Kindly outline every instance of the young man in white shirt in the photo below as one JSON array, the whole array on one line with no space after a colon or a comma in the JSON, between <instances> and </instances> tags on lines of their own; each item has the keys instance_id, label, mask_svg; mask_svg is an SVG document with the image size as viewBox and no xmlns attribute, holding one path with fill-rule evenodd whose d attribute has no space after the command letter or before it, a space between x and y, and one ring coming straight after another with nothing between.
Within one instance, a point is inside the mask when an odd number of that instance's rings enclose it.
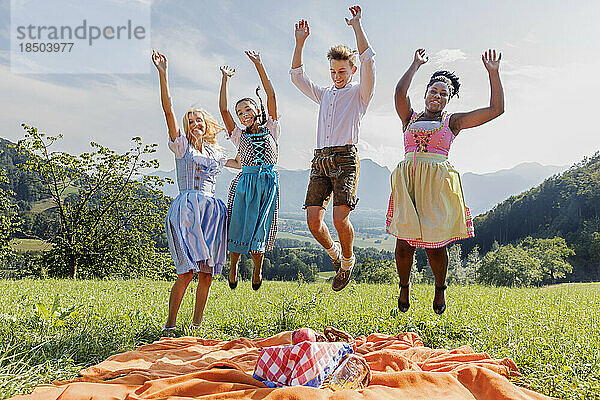
<instances>
[{"instance_id":1,"label":"young man in white shirt","mask_svg":"<svg viewBox=\"0 0 600 400\"><path fill-rule=\"evenodd\" d=\"M310 33L307 21L301 19L295 27L295 37L296 43L292 62L291 79L295 86L308 97L319 104L319 113L317 133L317 146L312 163L311 174L304 206L307 211L307 222L310 230L315 238L328 252L336 268L336 274L331 287L337 291L343 289L349 281L355 262L353 251L354 230L348 216L358 201L356 194L360 168L356 146L358 139L360 121L365 113L373 94L375 81L374 53L369 44L361 25L361 7L355 6L350 8L352 19L346 19L347 24L353 28L356 38L360 62L360 83L352 82L353 75L357 70L355 53L349 47L340 45L329 49L328 56L333 87L321 87L314 84L305 74L302 63L302 55L305 41ZM328 228L323 220L326 206L331 197L333 192L333 220L341 243L333 242Z\"/></svg>"}]
</instances>

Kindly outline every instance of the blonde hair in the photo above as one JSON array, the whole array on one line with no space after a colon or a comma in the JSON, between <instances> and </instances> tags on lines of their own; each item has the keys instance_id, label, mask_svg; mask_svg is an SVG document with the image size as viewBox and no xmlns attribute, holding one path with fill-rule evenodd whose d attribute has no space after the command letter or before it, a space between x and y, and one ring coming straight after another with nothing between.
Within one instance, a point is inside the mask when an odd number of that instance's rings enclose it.
<instances>
[{"instance_id":1,"label":"blonde hair","mask_svg":"<svg viewBox=\"0 0 600 400\"><path fill-rule=\"evenodd\" d=\"M348 60L352 66L356 66L356 52L347 46L343 45L338 45L330 48L327 55L328 60Z\"/></svg>"},{"instance_id":2,"label":"blonde hair","mask_svg":"<svg viewBox=\"0 0 600 400\"><path fill-rule=\"evenodd\" d=\"M218 147L217 138L217 134L224 129L216 120L213 116L206 111L202 109L196 108L192 108L185 113L183 117L183 129L187 139L189 143L196 147L195 142L191 136L190 138L189 125L189 115L198 112L202 115L205 125L203 140L216 147Z\"/></svg>"}]
</instances>

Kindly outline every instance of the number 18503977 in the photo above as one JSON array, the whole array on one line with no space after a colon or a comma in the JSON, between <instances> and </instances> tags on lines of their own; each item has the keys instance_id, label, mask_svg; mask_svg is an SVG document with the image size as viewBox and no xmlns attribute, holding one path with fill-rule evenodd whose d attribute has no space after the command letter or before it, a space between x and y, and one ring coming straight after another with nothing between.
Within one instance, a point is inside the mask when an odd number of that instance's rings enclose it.
<instances>
[{"instance_id":1,"label":"number 18503977","mask_svg":"<svg viewBox=\"0 0 600 400\"><path fill-rule=\"evenodd\" d=\"M73 42L63 42L47 43L43 42L39 43L35 42L29 42L25 43L20 43L19 46L21 52L71 52L74 44Z\"/></svg>"}]
</instances>

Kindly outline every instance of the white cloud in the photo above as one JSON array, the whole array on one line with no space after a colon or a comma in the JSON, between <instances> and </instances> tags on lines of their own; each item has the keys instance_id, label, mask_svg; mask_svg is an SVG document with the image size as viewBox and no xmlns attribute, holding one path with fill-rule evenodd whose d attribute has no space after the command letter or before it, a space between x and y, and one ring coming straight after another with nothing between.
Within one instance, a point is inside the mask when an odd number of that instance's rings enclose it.
<instances>
[{"instance_id":1,"label":"white cloud","mask_svg":"<svg viewBox=\"0 0 600 400\"><path fill-rule=\"evenodd\" d=\"M154 47L165 52L169 59L170 85L178 121L187 107L199 104L220 120L217 105L220 74L217 66L228 63L238 69L230 87L230 101L253 94L259 80L255 70L241 50L252 48L260 51L276 91L281 118L280 165L286 169L308 168L315 144L318 106L301 94L290 82L288 72L294 44L292 27L298 18L306 17L311 22L311 35L305 49L304 58L307 72L316 84L330 85L325 54L330 45L341 42L355 47L354 35L343 19L346 13L345 4L311 1L282 7L273 1L258 2L250 9L241 9L233 2L211 4L202 15L203 4L186 1L178 3L159 0L153 2L152 42ZM574 119L567 117L578 110L589 109L592 102L581 93L585 87L592 93L598 89L598 81L589 80L589 72L597 70L597 55L581 55L582 65L565 65L569 60L540 58L537 50L518 32L504 37L518 47L506 44L507 52L502 61L501 72L506 98L506 113L496 120L460 134L451 149L450 160L462 171L486 172L510 167L524 161L536 161L546 164L568 164L600 148L600 137L587 118ZM164 170L173 168L173 157L166 145L166 128L159 100L157 74L117 76L103 75L12 75L8 68L9 52L0 51L0 92L8 94L0 99L0 136L13 140L22 136L21 122L29 122L50 133L64 132L63 149L76 153L87 150L90 139L120 150L128 148L131 136L141 135L145 141L160 143L158 155ZM390 26L384 18L377 22L365 13L365 28L377 55L377 84L374 99L361 123L360 156L393 168L403 156L403 141L399 117L395 114L392 97L395 84L409 63L413 50L394 50L390 38ZM444 63L456 70L462 81L461 98L452 100L447 108L449 112L467 111L484 106L490 101L488 76L479 59L479 45L474 40L457 43L449 41L446 48L435 53L415 78L410 92L413 108L423 109L423 93L430 73ZM422 41L431 49L440 37L431 38L429 31L408 36L403 46ZM556 44L540 36L540 43L554 49ZM577 134L576 140L566 140L565 134ZM220 143L232 151L231 145L221 138ZM266 20L252 17L267 15L274 17ZM563 122L557 115L565 115Z\"/></svg>"},{"instance_id":2,"label":"white cloud","mask_svg":"<svg viewBox=\"0 0 600 400\"><path fill-rule=\"evenodd\" d=\"M175 76L186 79L192 83L201 87L212 87L219 76L217 66L223 63L223 58L217 54L207 51L208 40L203 32L190 26L185 26L179 23L174 25L168 31L162 30L152 34L153 46L167 57L170 76ZM150 60L150 53L147 58Z\"/></svg>"},{"instance_id":3,"label":"white cloud","mask_svg":"<svg viewBox=\"0 0 600 400\"><path fill-rule=\"evenodd\" d=\"M447 63L451 63L459 60L463 60L467 59L467 55L463 50L459 49L442 49L434 54L431 58L433 62L439 65L442 65Z\"/></svg>"},{"instance_id":4,"label":"white cloud","mask_svg":"<svg viewBox=\"0 0 600 400\"><path fill-rule=\"evenodd\" d=\"M20 124L24 122L50 134L63 133L64 138L58 145L61 150L78 153L89 150L89 141L95 141L120 151L126 150L131 144L130 139L135 136L141 136L147 143L166 143L166 130L157 91L137 81L116 77L101 83L87 80L77 88L50 82L34 76L11 74L7 67L3 66L0 69L0 91L12 95L0 97L0 136L15 141L24 136ZM166 170L171 168L172 158L165 146L161 146L157 155L162 164L167 164Z\"/></svg>"},{"instance_id":5,"label":"white cloud","mask_svg":"<svg viewBox=\"0 0 600 400\"><path fill-rule=\"evenodd\" d=\"M533 44L531 43L537 43L538 41L537 37L531 32L525 35L522 40L527 43Z\"/></svg>"}]
</instances>

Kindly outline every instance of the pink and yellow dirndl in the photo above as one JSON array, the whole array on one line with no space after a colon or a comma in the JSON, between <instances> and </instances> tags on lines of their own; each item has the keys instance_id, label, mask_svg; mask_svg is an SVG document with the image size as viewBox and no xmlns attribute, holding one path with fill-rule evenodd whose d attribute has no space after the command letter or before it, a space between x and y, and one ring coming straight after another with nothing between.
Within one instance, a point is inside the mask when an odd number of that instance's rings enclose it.
<instances>
[{"instance_id":1,"label":"pink and yellow dirndl","mask_svg":"<svg viewBox=\"0 0 600 400\"><path fill-rule=\"evenodd\" d=\"M469 210L465 203L460 176L448 160L448 151L455 136L448 126L450 115L443 113L441 121L418 121L421 114L413 113L404 133L405 158L398 165L391 175L391 193L386 221L387 232L399 239L407 241L412 247L441 248L454 241L474 236L473 222Z\"/></svg>"}]
</instances>

